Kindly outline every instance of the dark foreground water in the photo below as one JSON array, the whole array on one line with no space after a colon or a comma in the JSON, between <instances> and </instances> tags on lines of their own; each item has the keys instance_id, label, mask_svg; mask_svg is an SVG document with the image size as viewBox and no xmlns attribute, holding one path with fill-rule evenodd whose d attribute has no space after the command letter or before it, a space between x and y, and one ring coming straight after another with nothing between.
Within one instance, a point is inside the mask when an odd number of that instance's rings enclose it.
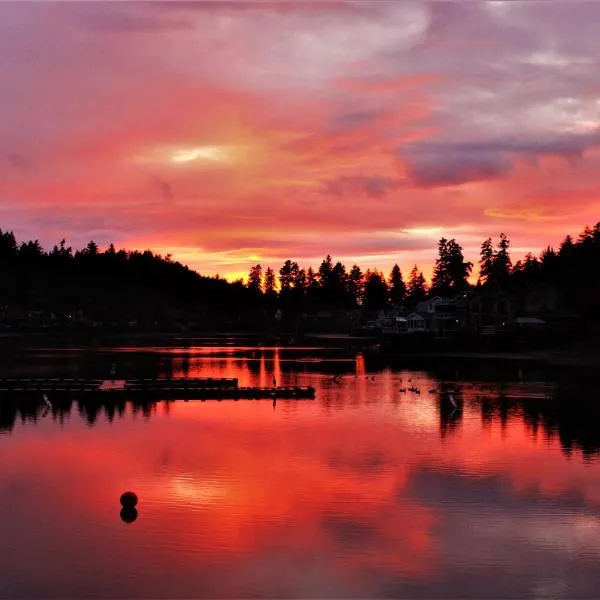
<instances>
[{"instance_id":1,"label":"dark foreground water","mask_svg":"<svg viewBox=\"0 0 600 600\"><path fill-rule=\"evenodd\" d=\"M555 385L549 377L512 368L500 373L450 369L438 376L428 372L369 367L362 357L331 360L318 351L215 347L104 353L40 351L4 366L4 375L99 375L115 361L122 377L155 374L238 377L241 384L291 384L316 386L317 401L177 402L99 411L74 403L69 413L20 414L0 405L0 595L4 597L119 598L262 597L326 598L341 597L538 598L597 597L600 592L600 475L598 425L585 411L558 408L543 398ZM120 519L119 495L129 488L139 495L138 519L129 525ZM461 388L462 410L453 411L441 392L447 388ZM336 372L345 372L339 384L331 379ZM399 390L417 386L421 393Z\"/></svg>"}]
</instances>

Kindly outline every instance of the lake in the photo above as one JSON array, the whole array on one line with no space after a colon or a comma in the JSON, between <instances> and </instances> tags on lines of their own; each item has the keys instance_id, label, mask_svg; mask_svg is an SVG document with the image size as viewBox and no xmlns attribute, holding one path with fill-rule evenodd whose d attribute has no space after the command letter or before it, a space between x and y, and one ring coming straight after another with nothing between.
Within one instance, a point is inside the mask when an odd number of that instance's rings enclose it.
<instances>
[{"instance_id":1,"label":"lake","mask_svg":"<svg viewBox=\"0 0 600 600\"><path fill-rule=\"evenodd\" d=\"M431 370L376 364L360 355L314 348L262 348L230 345L201 347L41 349L15 354L2 365L3 376L107 376L113 362L122 378L141 376L238 377L240 385L311 385L317 389L316 400L159 402L143 409L129 403L117 410L99 410L73 402L70 412L15 412L0 401L0 597L153 598L215 597L322 598L513 598L596 597L600 588L600 477L598 416L590 398L580 397L561 402L552 400L565 381L532 367L443 365ZM121 520L119 496L128 489L139 495L137 519L129 524ZM447 390L452 390L459 409L449 404Z\"/></svg>"}]
</instances>

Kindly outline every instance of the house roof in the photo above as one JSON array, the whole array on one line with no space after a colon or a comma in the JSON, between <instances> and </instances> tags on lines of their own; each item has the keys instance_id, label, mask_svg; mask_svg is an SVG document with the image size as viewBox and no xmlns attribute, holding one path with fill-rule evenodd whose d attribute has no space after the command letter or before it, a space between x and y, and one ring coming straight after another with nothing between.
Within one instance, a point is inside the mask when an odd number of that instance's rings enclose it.
<instances>
[{"instance_id":1,"label":"house roof","mask_svg":"<svg viewBox=\"0 0 600 600\"><path fill-rule=\"evenodd\" d=\"M407 320L425 320L424 317L414 312L413 312L406 317Z\"/></svg>"}]
</instances>

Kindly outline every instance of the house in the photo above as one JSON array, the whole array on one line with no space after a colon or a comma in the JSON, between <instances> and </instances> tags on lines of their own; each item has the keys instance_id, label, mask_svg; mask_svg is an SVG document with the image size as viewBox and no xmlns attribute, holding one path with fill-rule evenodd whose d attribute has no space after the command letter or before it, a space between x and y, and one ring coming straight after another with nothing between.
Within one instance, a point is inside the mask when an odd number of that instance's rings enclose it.
<instances>
[{"instance_id":1,"label":"house","mask_svg":"<svg viewBox=\"0 0 600 600\"><path fill-rule=\"evenodd\" d=\"M467 299L466 329L473 333L486 333L493 334L502 331L506 328L508 322L515 319L518 309L518 301L514 296L502 290L494 289L483 289Z\"/></svg>"},{"instance_id":2,"label":"house","mask_svg":"<svg viewBox=\"0 0 600 600\"><path fill-rule=\"evenodd\" d=\"M426 325L426 319L422 316L415 312L407 312L403 307L398 306L387 309L383 309L380 312L376 321L377 326L381 328L382 333L387 334L407 334L417 332L423 332L427 330Z\"/></svg>"},{"instance_id":3,"label":"house","mask_svg":"<svg viewBox=\"0 0 600 600\"><path fill-rule=\"evenodd\" d=\"M454 334L466 328L466 319L468 300L467 294L461 294L454 297L435 296L424 302L417 303L416 313L424 318L426 330L430 331L436 335L443 337L450 334Z\"/></svg>"},{"instance_id":4,"label":"house","mask_svg":"<svg viewBox=\"0 0 600 600\"><path fill-rule=\"evenodd\" d=\"M555 288L548 284L539 282L530 284L527 289L522 302L521 312L525 315L543 315L555 312L559 306L559 294Z\"/></svg>"},{"instance_id":5,"label":"house","mask_svg":"<svg viewBox=\"0 0 600 600\"><path fill-rule=\"evenodd\" d=\"M422 316L414 312L413 312L406 316L407 326L409 333L420 332L426 331L426 319Z\"/></svg>"}]
</instances>

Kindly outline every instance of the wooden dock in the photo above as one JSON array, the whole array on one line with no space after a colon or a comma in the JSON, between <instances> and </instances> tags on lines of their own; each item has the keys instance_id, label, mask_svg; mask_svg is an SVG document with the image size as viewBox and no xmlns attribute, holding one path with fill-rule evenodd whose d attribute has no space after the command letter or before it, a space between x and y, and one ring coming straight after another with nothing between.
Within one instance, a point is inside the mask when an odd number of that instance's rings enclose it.
<instances>
[{"instance_id":1,"label":"wooden dock","mask_svg":"<svg viewBox=\"0 0 600 600\"><path fill-rule=\"evenodd\" d=\"M102 402L119 399L146 400L163 400L182 399L186 400L229 399L315 399L315 389L311 387L300 387L296 386L263 388L257 387L239 387L237 379L197 378L116 379L54 378L0 378L0 402L5 398L37 399L41 401L45 395L51 403L53 398L92 399Z\"/></svg>"}]
</instances>

